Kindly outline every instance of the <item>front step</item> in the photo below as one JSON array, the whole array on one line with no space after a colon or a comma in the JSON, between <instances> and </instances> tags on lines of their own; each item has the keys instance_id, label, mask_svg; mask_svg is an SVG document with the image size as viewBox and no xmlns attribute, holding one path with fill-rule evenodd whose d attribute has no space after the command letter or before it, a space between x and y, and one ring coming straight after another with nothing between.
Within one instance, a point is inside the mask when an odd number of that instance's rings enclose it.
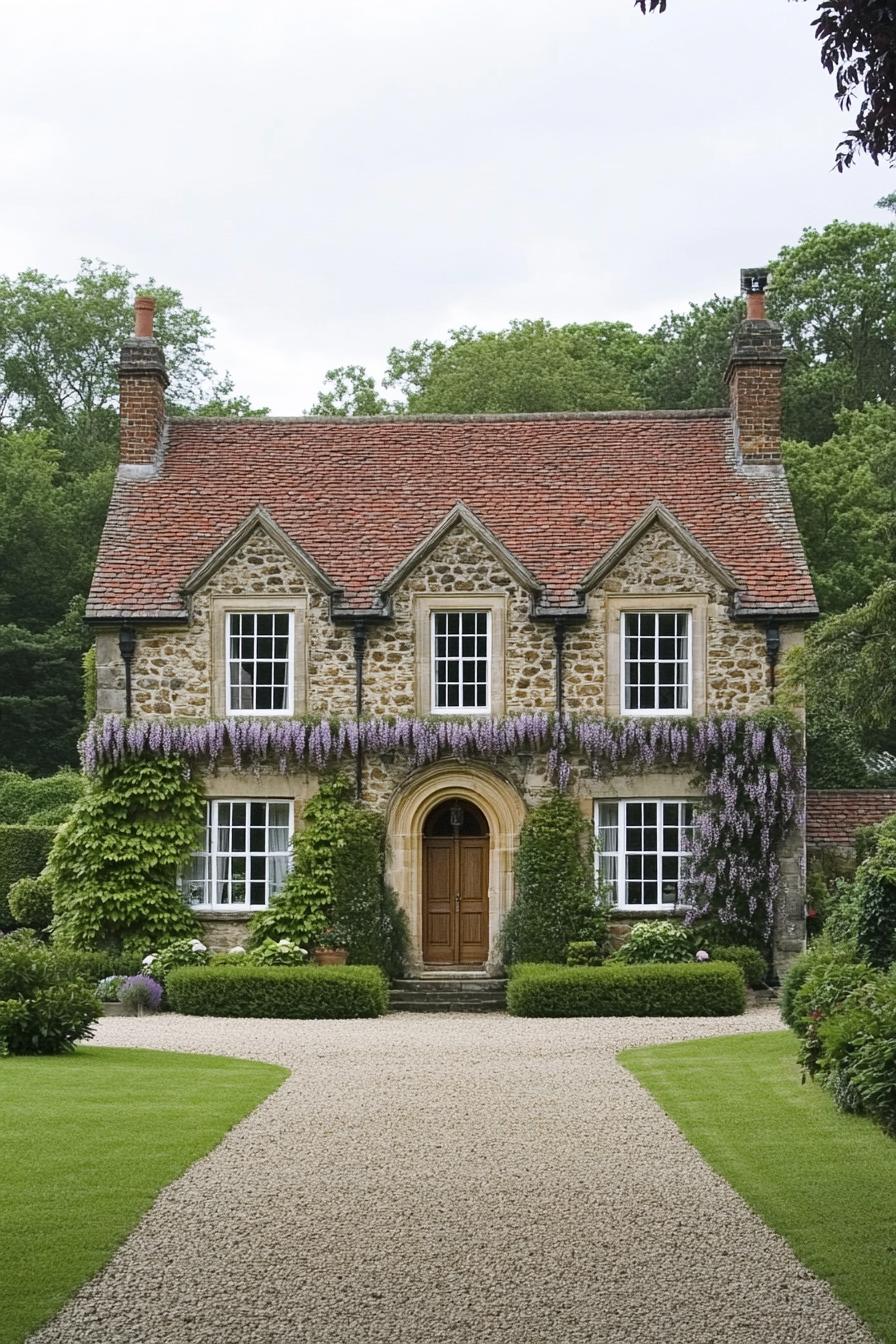
<instances>
[{"instance_id":1,"label":"front step","mask_svg":"<svg viewBox=\"0 0 896 1344\"><path fill-rule=\"evenodd\" d=\"M390 997L391 1011L480 1013L504 1011L506 980L476 972L440 974L431 972L425 972L417 977L393 981Z\"/></svg>"}]
</instances>

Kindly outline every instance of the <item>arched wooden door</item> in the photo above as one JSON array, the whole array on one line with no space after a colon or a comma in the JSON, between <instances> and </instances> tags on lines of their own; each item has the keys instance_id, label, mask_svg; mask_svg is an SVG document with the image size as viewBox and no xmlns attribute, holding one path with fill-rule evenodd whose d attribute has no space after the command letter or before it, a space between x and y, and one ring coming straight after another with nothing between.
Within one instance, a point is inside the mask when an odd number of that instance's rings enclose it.
<instances>
[{"instance_id":1,"label":"arched wooden door","mask_svg":"<svg viewBox=\"0 0 896 1344\"><path fill-rule=\"evenodd\" d=\"M439 965L477 965L487 961L489 917L488 902L489 837L488 824L478 808L463 800L451 800L432 810L424 825L423 906L423 961Z\"/></svg>"}]
</instances>

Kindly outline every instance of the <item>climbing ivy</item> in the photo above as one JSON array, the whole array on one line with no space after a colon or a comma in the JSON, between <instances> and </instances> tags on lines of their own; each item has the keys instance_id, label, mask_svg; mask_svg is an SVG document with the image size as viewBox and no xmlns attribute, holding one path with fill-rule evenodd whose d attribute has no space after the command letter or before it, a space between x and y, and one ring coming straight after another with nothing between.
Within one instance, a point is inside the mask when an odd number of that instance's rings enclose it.
<instances>
[{"instance_id":1,"label":"climbing ivy","mask_svg":"<svg viewBox=\"0 0 896 1344\"><path fill-rule=\"evenodd\" d=\"M334 930L348 949L350 962L378 964L391 971L400 971L407 938L406 922L384 880L384 832L382 818L351 800L349 783L342 775L322 780L319 790L304 807L303 824L293 838L293 865L280 892L274 897L268 909L254 916L250 930L253 947L268 939L292 938L305 946L313 945L329 930Z\"/></svg>"},{"instance_id":2,"label":"climbing ivy","mask_svg":"<svg viewBox=\"0 0 896 1344\"><path fill-rule=\"evenodd\" d=\"M59 829L48 860L48 873L54 884L55 917L52 928L54 940L82 948L120 949L126 946L157 949L169 941L195 933L199 927L176 885L178 869L198 846L204 822L204 797L200 777L178 758L143 757L99 769L67 822Z\"/></svg>"},{"instance_id":3,"label":"climbing ivy","mask_svg":"<svg viewBox=\"0 0 896 1344\"><path fill-rule=\"evenodd\" d=\"M606 937L606 908L598 899L595 878L593 829L570 797L557 793L530 812L522 828L516 862L516 899L505 919L502 934L503 955L507 962L564 962L569 943L586 940L602 945Z\"/></svg>"}]
</instances>

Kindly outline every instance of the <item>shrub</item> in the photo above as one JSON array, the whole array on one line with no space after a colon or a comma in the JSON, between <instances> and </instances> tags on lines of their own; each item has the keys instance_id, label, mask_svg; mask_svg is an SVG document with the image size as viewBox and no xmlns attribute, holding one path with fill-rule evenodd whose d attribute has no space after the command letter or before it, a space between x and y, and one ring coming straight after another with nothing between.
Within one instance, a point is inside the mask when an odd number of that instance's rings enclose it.
<instances>
[{"instance_id":1,"label":"shrub","mask_svg":"<svg viewBox=\"0 0 896 1344\"><path fill-rule=\"evenodd\" d=\"M742 945L718 946L710 947L710 957L713 962L729 961L739 966L744 976L745 982L750 988L757 989L765 985L768 972L767 963L760 953L752 946L741 944Z\"/></svg>"},{"instance_id":2,"label":"shrub","mask_svg":"<svg viewBox=\"0 0 896 1344\"><path fill-rule=\"evenodd\" d=\"M598 943L592 940L580 940L569 943L566 950L566 966L582 966L599 965L603 959Z\"/></svg>"},{"instance_id":3,"label":"shrub","mask_svg":"<svg viewBox=\"0 0 896 1344\"><path fill-rule=\"evenodd\" d=\"M0 824L0 931L13 927L14 921L8 902L9 891L22 877L37 877L45 867L56 832L54 827L23 824Z\"/></svg>"},{"instance_id":4,"label":"shrub","mask_svg":"<svg viewBox=\"0 0 896 1344\"><path fill-rule=\"evenodd\" d=\"M793 999L792 1026L798 1035L805 1037L813 1024L830 1015L844 1005L854 991L869 983L876 972L865 963L856 963L842 957L817 958L810 967Z\"/></svg>"},{"instance_id":5,"label":"shrub","mask_svg":"<svg viewBox=\"0 0 896 1344\"><path fill-rule=\"evenodd\" d=\"M325 929L335 924L344 929L344 944L352 964L374 964L400 971L406 953L407 923L392 893L386 888L384 878L384 835L382 818L351 800L349 782L340 776L322 781L317 794L306 803L302 828L293 837L293 864L281 890L267 909L254 916L250 924L252 945L286 937L305 947L314 946Z\"/></svg>"},{"instance_id":6,"label":"shrub","mask_svg":"<svg viewBox=\"0 0 896 1344\"><path fill-rule=\"evenodd\" d=\"M102 1003L118 1002L118 990L124 981L126 977L119 975L111 975L103 978L97 983L96 992L98 997Z\"/></svg>"},{"instance_id":7,"label":"shrub","mask_svg":"<svg viewBox=\"0 0 896 1344\"><path fill-rule=\"evenodd\" d=\"M522 964L512 968L507 990L507 1010L514 1015L547 1017L600 1016L724 1016L742 1014L745 1004L745 988L742 974L735 965L728 963L702 965L691 963L674 965L607 965L599 967L557 967L550 965Z\"/></svg>"},{"instance_id":8,"label":"shrub","mask_svg":"<svg viewBox=\"0 0 896 1344\"><path fill-rule=\"evenodd\" d=\"M161 756L132 759L126 765L101 767L55 840L47 868L56 883L55 937L76 947L119 949L126 944L161 945L198 932L198 923L176 887L178 867L191 855L201 836L204 814L203 794L198 779L188 773L180 759Z\"/></svg>"},{"instance_id":9,"label":"shrub","mask_svg":"<svg viewBox=\"0 0 896 1344\"><path fill-rule=\"evenodd\" d=\"M72 1049L75 1041L91 1036L91 1025L101 1013L100 1003L90 985L83 980L71 978L66 965L52 950L33 940L7 938L0 940L0 1054L57 1054Z\"/></svg>"},{"instance_id":10,"label":"shrub","mask_svg":"<svg viewBox=\"0 0 896 1344\"><path fill-rule=\"evenodd\" d=\"M274 1018L339 1018L372 1017L386 1013L388 997L387 981L381 970L374 966L318 967L261 966L245 965L245 957L233 958L239 964L184 968L173 972L168 980L167 991L172 1008L177 1012L198 1015Z\"/></svg>"},{"instance_id":11,"label":"shrub","mask_svg":"<svg viewBox=\"0 0 896 1344\"><path fill-rule=\"evenodd\" d=\"M867 983L854 990L830 1015L812 1024L803 1047L803 1061L810 1073L818 1077L831 1092L837 1105L845 1111L870 1115L890 1133L896 1136L896 976L876 973Z\"/></svg>"},{"instance_id":12,"label":"shrub","mask_svg":"<svg viewBox=\"0 0 896 1344\"><path fill-rule=\"evenodd\" d=\"M141 973L141 959L139 954L114 953L103 951L80 950L53 944L53 951L57 964L64 969L65 974L69 979L80 978L92 983L109 976L125 976Z\"/></svg>"},{"instance_id":13,"label":"shrub","mask_svg":"<svg viewBox=\"0 0 896 1344\"><path fill-rule=\"evenodd\" d=\"M139 1014L145 1011L154 1012L159 1008L163 993L161 984L151 976L142 974L123 979L118 988L117 995L119 1002L129 1010Z\"/></svg>"},{"instance_id":14,"label":"shrub","mask_svg":"<svg viewBox=\"0 0 896 1344\"><path fill-rule=\"evenodd\" d=\"M210 964L211 956L205 944L197 938L185 938L175 940L164 947L157 953L150 953L142 959L141 973L151 977L164 987L168 976L173 970L186 966Z\"/></svg>"},{"instance_id":15,"label":"shrub","mask_svg":"<svg viewBox=\"0 0 896 1344\"><path fill-rule=\"evenodd\" d=\"M274 965L297 966L305 964L308 959L308 951L292 940L285 938L275 942L273 939L268 939L251 949L245 956L247 963L255 965Z\"/></svg>"},{"instance_id":16,"label":"shrub","mask_svg":"<svg viewBox=\"0 0 896 1344\"><path fill-rule=\"evenodd\" d=\"M35 778L16 771L0 771L0 823L57 825L66 819L75 804L85 791L86 783L81 775L70 769L64 769L48 777Z\"/></svg>"},{"instance_id":17,"label":"shrub","mask_svg":"<svg viewBox=\"0 0 896 1344\"><path fill-rule=\"evenodd\" d=\"M857 870L855 882L858 910L856 942L859 955L872 965L881 968L887 968L896 958L896 840L884 822L878 832L878 842L875 849L862 863Z\"/></svg>"},{"instance_id":18,"label":"shrub","mask_svg":"<svg viewBox=\"0 0 896 1344\"><path fill-rule=\"evenodd\" d=\"M51 880L45 876L20 878L10 889L8 895L9 909L14 920L21 926L26 926L41 931L45 930L53 919L53 885Z\"/></svg>"},{"instance_id":19,"label":"shrub","mask_svg":"<svg viewBox=\"0 0 896 1344\"><path fill-rule=\"evenodd\" d=\"M624 944L612 954L611 961L631 965L686 962L693 958L693 940L690 931L677 921L669 920L650 920L636 923Z\"/></svg>"},{"instance_id":20,"label":"shrub","mask_svg":"<svg viewBox=\"0 0 896 1344\"><path fill-rule=\"evenodd\" d=\"M530 812L522 828L516 862L516 898L503 924L502 947L506 962L564 962L569 943L584 940L605 943L607 912L598 899L594 866L594 840L592 828L570 797L557 793Z\"/></svg>"}]
</instances>

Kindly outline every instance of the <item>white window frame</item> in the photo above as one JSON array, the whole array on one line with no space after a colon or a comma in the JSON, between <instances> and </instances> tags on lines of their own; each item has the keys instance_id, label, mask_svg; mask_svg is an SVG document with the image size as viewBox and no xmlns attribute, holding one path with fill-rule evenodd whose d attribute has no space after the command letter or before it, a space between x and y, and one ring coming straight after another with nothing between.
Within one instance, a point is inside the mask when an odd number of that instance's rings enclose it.
<instances>
[{"instance_id":1,"label":"white window frame","mask_svg":"<svg viewBox=\"0 0 896 1344\"><path fill-rule=\"evenodd\" d=\"M269 874L270 859L285 857L284 878L290 869L292 853L291 848L294 825L294 804L291 799L281 798L232 797L206 800L204 844L191 858L190 869L203 865L204 876L191 876L189 870L181 874L180 887L191 909L244 912L252 912L268 908L271 898L280 888L272 889ZM244 857L248 865L253 857L259 857L261 852L251 850L250 812L246 813L246 849L241 851L219 850L219 810L222 805L245 805L248 810L254 805L264 805L266 809L265 825L266 839L266 894L264 903L250 903L248 887L252 875L245 877L246 897L242 902L219 900L219 860L234 857ZM284 850L272 850L268 847L271 827L269 810L272 805L286 806L287 810L287 844ZM195 886L202 887L204 899L197 901L190 900L190 889Z\"/></svg>"},{"instance_id":2,"label":"white window frame","mask_svg":"<svg viewBox=\"0 0 896 1344\"><path fill-rule=\"evenodd\" d=\"M235 717L279 717L292 715L294 711L294 690L296 655L295 642L295 612L285 604L283 607L236 607L226 609L224 613L224 644L226 714ZM286 685L286 703L284 707L267 709L251 708L234 708L232 704L232 693L235 688L231 677L231 621L236 617L252 616L257 620L260 616L273 617L284 615L288 618L288 655ZM253 682L253 694L256 689Z\"/></svg>"},{"instance_id":3,"label":"white window frame","mask_svg":"<svg viewBox=\"0 0 896 1344\"><path fill-rule=\"evenodd\" d=\"M694 666L693 655L694 633L694 612L687 608L653 608L646 606L623 607L620 614L619 649L619 678L621 714L626 717L688 717L692 715L694 702ZM660 616L684 616L687 624L687 705L682 708L662 709L657 707L647 709L629 708L626 704L628 686L626 649L627 637L627 621L630 616L642 617L646 615L654 616L658 623ZM656 700L660 699L658 676L655 675ZM657 625L656 642L660 638Z\"/></svg>"},{"instance_id":4,"label":"white window frame","mask_svg":"<svg viewBox=\"0 0 896 1344\"><path fill-rule=\"evenodd\" d=\"M593 820L596 842L595 867L597 876L602 885L611 889L614 907L632 912L671 911L681 905L682 860L690 851L682 847L683 833L688 830L693 835L694 811L700 800L690 797L652 797L602 798L594 800ZM654 851L628 851L625 846L629 806L655 805L657 809L657 894L662 898L662 859L674 857L678 860L678 870L676 899L671 901L629 903L627 899L628 885L628 861L630 857ZM664 850L663 837L662 808L667 805L678 806L678 849ZM601 807L612 807L616 809L616 850L601 848L601 835L605 828L601 824ZM691 823L684 823L682 808L691 807ZM615 876L607 875L611 864L615 869Z\"/></svg>"},{"instance_id":5,"label":"white window frame","mask_svg":"<svg viewBox=\"0 0 896 1344\"><path fill-rule=\"evenodd\" d=\"M431 691L430 714L442 716L490 715L492 702L493 612L488 606L471 604L464 607L433 607L430 613L429 632L430 656L430 687ZM436 622L439 617L456 616L462 621L465 615L485 616L486 625L485 706L437 706L437 687ZM462 668L464 659L461 654L459 659ZM473 661L480 661L478 655ZM458 638L462 639L463 635L459 634Z\"/></svg>"}]
</instances>

